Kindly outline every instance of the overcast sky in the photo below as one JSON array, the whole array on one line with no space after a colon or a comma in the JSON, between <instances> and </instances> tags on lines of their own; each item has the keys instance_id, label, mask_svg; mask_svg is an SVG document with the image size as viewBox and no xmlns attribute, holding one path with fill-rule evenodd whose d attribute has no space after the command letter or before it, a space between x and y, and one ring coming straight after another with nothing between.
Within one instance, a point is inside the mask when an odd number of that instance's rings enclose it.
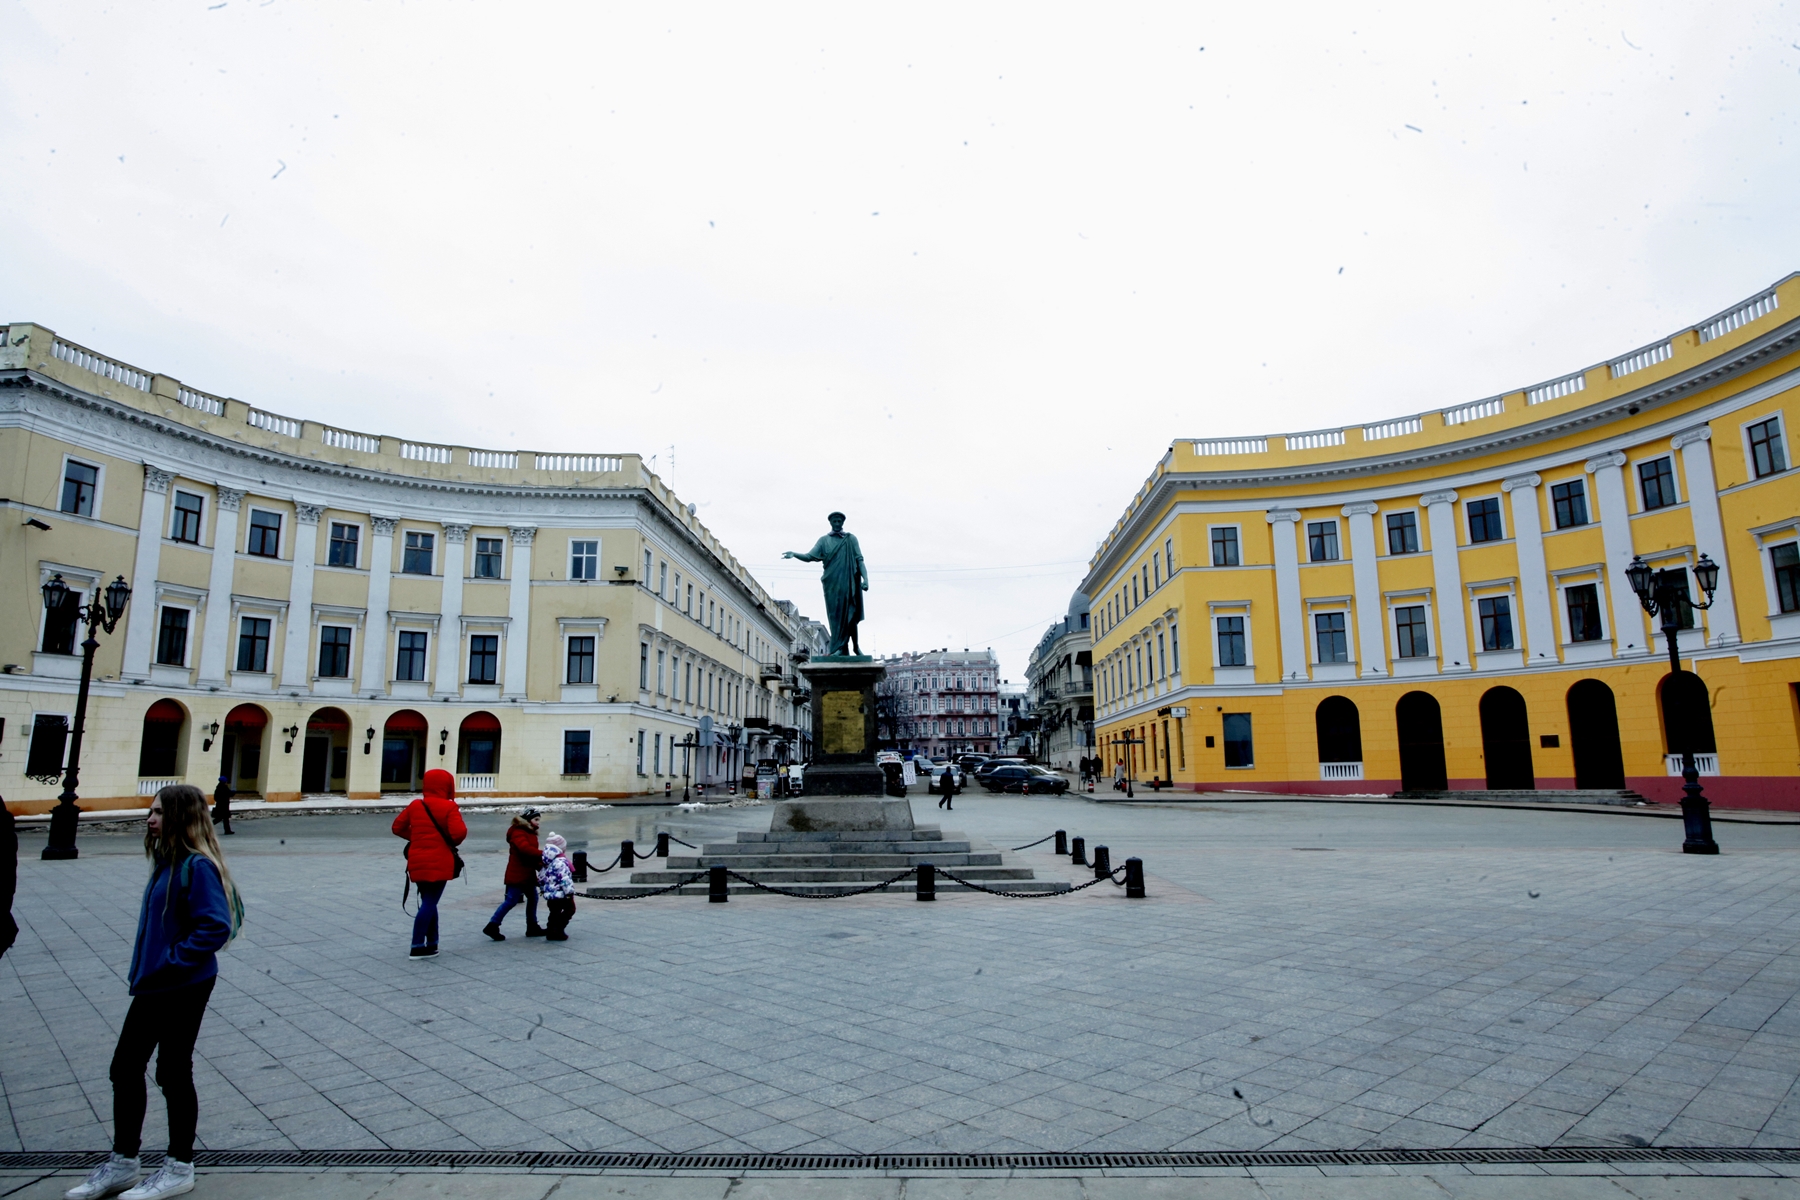
<instances>
[{"instance_id":1,"label":"overcast sky","mask_svg":"<svg viewBox=\"0 0 1800 1200\"><path fill-rule=\"evenodd\" d=\"M821 614L816 568L780 563L843 507L871 565L866 652L994 646L1014 680L1045 624L1063 611L1098 540L1173 438L1337 426L1474 400L1581 368L1688 325L1800 268L1796 106L1800 78L1800 12L1777 4L1245 5L632 5L249 1L113 4L0 1L0 319L35 320L102 353L280 412L372 431L491 447L644 453L774 593Z\"/></svg>"}]
</instances>

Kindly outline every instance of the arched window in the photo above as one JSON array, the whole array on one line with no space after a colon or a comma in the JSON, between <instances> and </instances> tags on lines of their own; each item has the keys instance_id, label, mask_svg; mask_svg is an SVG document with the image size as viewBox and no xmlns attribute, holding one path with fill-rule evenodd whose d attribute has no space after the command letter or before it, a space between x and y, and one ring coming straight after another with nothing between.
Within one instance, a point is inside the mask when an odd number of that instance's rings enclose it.
<instances>
[{"instance_id":1,"label":"arched window","mask_svg":"<svg viewBox=\"0 0 1800 1200\"><path fill-rule=\"evenodd\" d=\"M1329 696L1316 707L1315 718L1319 763L1359 763L1363 760L1359 713L1355 703L1343 696Z\"/></svg>"},{"instance_id":2,"label":"arched window","mask_svg":"<svg viewBox=\"0 0 1800 1200\"><path fill-rule=\"evenodd\" d=\"M1533 790L1535 786L1526 704L1521 694L1511 687L1500 686L1489 689L1482 697L1479 706L1487 787L1494 790Z\"/></svg>"},{"instance_id":3,"label":"arched window","mask_svg":"<svg viewBox=\"0 0 1800 1200\"><path fill-rule=\"evenodd\" d=\"M459 728L457 760L459 773L479 775L494 775L498 770L502 734L500 721L490 712L480 711L471 714L464 719Z\"/></svg>"},{"instance_id":4,"label":"arched window","mask_svg":"<svg viewBox=\"0 0 1800 1200\"><path fill-rule=\"evenodd\" d=\"M1684 670L1666 675L1658 687L1664 725L1665 743L1668 753L1677 754L1690 750L1695 753L1717 753L1716 741L1707 689L1700 677L1692 672Z\"/></svg>"},{"instance_id":5,"label":"arched window","mask_svg":"<svg viewBox=\"0 0 1800 1200\"><path fill-rule=\"evenodd\" d=\"M1396 715L1402 778L1402 790L1434 792L1448 789L1440 707L1436 699L1428 693L1415 691L1403 695L1396 706Z\"/></svg>"},{"instance_id":6,"label":"arched window","mask_svg":"<svg viewBox=\"0 0 1800 1200\"><path fill-rule=\"evenodd\" d=\"M1626 786L1614 693L1607 685L1597 679L1584 679L1573 685L1567 693L1566 704L1569 718L1571 747L1575 773L1575 786L1580 789L1622 789Z\"/></svg>"},{"instance_id":7,"label":"arched window","mask_svg":"<svg viewBox=\"0 0 1800 1200\"><path fill-rule=\"evenodd\" d=\"M268 724L268 713L255 704L240 704L229 712L223 724L220 773L230 781L235 792L244 793L260 792L263 762L263 746Z\"/></svg>"},{"instance_id":8,"label":"arched window","mask_svg":"<svg viewBox=\"0 0 1800 1200\"><path fill-rule=\"evenodd\" d=\"M143 721L138 775L148 777L171 777L181 774L182 740L187 714L181 705L171 699L160 699L146 711Z\"/></svg>"}]
</instances>

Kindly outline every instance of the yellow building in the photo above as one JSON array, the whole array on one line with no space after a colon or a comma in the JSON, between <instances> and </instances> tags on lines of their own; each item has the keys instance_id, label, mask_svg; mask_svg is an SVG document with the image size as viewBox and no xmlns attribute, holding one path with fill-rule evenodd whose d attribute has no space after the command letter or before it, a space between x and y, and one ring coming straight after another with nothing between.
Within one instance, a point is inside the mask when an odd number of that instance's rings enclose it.
<instances>
[{"instance_id":1,"label":"yellow building","mask_svg":"<svg viewBox=\"0 0 1800 1200\"><path fill-rule=\"evenodd\" d=\"M1679 798L1679 741L1692 738L1709 798L1726 805L1800 809L1800 483L1785 409L1800 389L1800 274L1721 314L1639 350L1542 384L1440 411L1309 433L1174 442L1095 555L1080 591L1093 599L1096 736L1106 760L1186 788L1338 793L1483 789L1631 789L1656 802ZM1684 672L1671 677L1661 622L1646 615L1625 574L1633 559L1690 574L1702 554L1719 564L1716 598L1677 638Z\"/></svg>"}]
</instances>

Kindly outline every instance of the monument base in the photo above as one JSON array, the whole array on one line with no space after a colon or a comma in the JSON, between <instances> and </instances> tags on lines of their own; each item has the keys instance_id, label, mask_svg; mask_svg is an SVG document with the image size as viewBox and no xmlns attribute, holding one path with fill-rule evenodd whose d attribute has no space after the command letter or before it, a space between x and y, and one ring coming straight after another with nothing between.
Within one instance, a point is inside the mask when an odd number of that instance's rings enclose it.
<instances>
[{"instance_id":1,"label":"monument base","mask_svg":"<svg viewBox=\"0 0 1800 1200\"><path fill-rule=\"evenodd\" d=\"M771 822L770 833L861 832L911 832L916 828L909 800L872 797L850 799L802 799L781 801L776 805Z\"/></svg>"},{"instance_id":2,"label":"monument base","mask_svg":"<svg viewBox=\"0 0 1800 1200\"><path fill-rule=\"evenodd\" d=\"M808 796L881 797L885 790L885 777L880 768L872 764L846 764L816 763L807 767L804 778L804 794Z\"/></svg>"}]
</instances>

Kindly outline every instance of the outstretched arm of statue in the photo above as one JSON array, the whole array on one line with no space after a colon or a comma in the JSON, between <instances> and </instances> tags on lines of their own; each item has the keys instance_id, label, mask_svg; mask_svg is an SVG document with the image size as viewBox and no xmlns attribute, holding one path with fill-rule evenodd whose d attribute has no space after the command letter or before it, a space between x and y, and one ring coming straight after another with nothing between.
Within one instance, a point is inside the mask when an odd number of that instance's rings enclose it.
<instances>
[{"instance_id":1,"label":"outstretched arm of statue","mask_svg":"<svg viewBox=\"0 0 1800 1200\"><path fill-rule=\"evenodd\" d=\"M785 559L795 559L808 562L819 561L817 557L811 554L804 552L787 551L781 556Z\"/></svg>"}]
</instances>

